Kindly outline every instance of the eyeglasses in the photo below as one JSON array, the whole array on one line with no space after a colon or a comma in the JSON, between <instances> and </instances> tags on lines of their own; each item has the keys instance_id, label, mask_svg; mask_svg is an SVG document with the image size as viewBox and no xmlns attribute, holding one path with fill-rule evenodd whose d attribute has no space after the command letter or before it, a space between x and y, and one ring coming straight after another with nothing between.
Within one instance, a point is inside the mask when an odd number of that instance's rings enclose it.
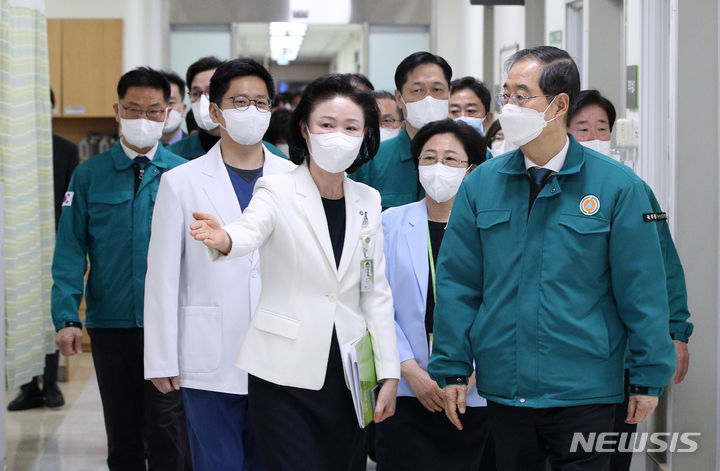
<instances>
[{"instance_id":1,"label":"eyeglasses","mask_svg":"<svg viewBox=\"0 0 720 471\"><path fill-rule=\"evenodd\" d=\"M121 103L118 104L125 110L126 119L138 119L145 115L149 120L156 121L164 121L165 117L166 109L144 110L139 109L135 108L129 108Z\"/></svg>"},{"instance_id":2,"label":"eyeglasses","mask_svg":"<svg viewBox=\"0 0 720 471\"><path fill-rule=\"evenodd\" d=\"M194 103L198 100L199 100L202 95L208 95L209 93L209 87L203 90L202 90L198 88L194 89L189 92L190 101Z\"/></svg>"},{"instance_id":3,"label":"eyeglasses","mask_svg":"<svg viewBox=\"0 0 720 471\"><path fill-rule=\"evenodd\" d=\"M268 112L271 110L272 102L269 98L264 97L258 98L253 100L244 95L238 95L230 97L224 98L224 100L232 100L234 108L240 111L246 111L252 103L258 111L264 112Z\"/></svg>"},{"instance_id":4,"label":"eyeglasses","mask_svg":"<svg viewBox=\"0 0 720 471\"><path fill-rule=\"evenodd\" d=\"M419 165L426 166L433 165L440 162L449 167L457 168L461 167L469 162L468 160L462 160L450 156L443 158L439 158L435 156L429 155L425 155L419 157Z\"/></svg>"},{"instance_id":5,"label":"eyeglasses","mask_svg":"<svg viewBox=\"0 0 720 471\"><path fill-rule=\"evenodd\" d=\"M394 127L397 122L402 121L397 119L391 118L386 118L381 121L381 127Z\"/></svg>"},{"instance_id":6,"label":"eyeglasses","mask_svg":"<svg viewBox=\"0 0 720 471\"><path fill-rule=\"evenodd\" d=\"M535 98L542 97L553 97L556 95L546 95L526 96L518 94L508 94L502 93L496 95L496 101L501 107L511 102L512 104L517 106L524 107L527 101Z\"/></svg>"}]
</instances>

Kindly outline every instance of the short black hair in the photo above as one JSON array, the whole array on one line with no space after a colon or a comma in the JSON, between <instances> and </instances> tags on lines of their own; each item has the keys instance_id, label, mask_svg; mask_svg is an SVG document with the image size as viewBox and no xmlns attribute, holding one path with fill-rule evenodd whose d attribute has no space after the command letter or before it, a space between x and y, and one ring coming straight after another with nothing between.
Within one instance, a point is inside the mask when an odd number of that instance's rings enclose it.
<instances>
[{"instance_id":1,"label":"short black hair","mask_svg":"<svg viewBox=\"0 0 720 471\"><path fill-rule=\"evenodd\" d=\"M263 138L266 141L276 146L279 140L283 140L288 141L288 126L292 112L288 109L284 108L279 108L272 113L268 128Z\"/></svg>"},{"instance_id":2,"label":"short black hair","mask_svg":"<svg viewBox=\"0 0 720 471\"><path fill-rule=\"evenodd\" d=\"M186 85L182 78L176 73L172 71L160 71L171 84L177 85L180 94L181 100L184 99L186 89Z\"/></svg>"},{"instance_id":3,"label":"short black hair","mask_svg":"<svg viewBox=\"0 0 720 471\"><path fill-rule=\"evenodd\" d=\"M550 46L540 46L516 51L505 63L505 69L507 73L517 63L526 60L534 60L544 65L539 81L539 87L545 94L554 96L565 92L569 97L569 107L572 107L580 91L580 75L576 64L570 55L564 50Z\"/></svg>"},{"instance_id":4,"label":"short black hair","mask_svg":"<svg viewBox=\"0 0 720 471\"><path fill-rule=\"evenodd\" d=\"M567 114L567 124L569 126L575 114L585 107L592 105L596 105L602 108L607 114L611 132L616 118L616 110L611 101L602 96L598 90L590 89L592 90L584 90L579 93L575 102Z\"/></svg>"},{"instance_id":5,"label":"short black hair","mask_svg":"<svg viewBox=\"0 0 720 471\"><path fill-rule=\"evenodd\" d=\"M118 99L123 99L130 87L146 87L162 91L165 102L169 101L170 93L170 85L168 81L162 73L149 67L138 67L123 74L118 83L117 88Z\"/></svg>"},{"instance_id":6,"label":"short black hair","mask_svg":"<svg viewBox=\"0 0 720 471\"><path fill-rule=\"evenodd\" d=\"M258 77L265 82L268 92L268 96L272 102L275 97L275 87L273 79L267 69L252 58L238 58L225 62L217 68L211 79L210 83L209 100L220 107L223 95L226 93L232 80L239 77L252 76Z\"/></svg>"},{"instance_id":7,"label":"short black hair","mask_svg":"<svg viewBox=\"0 0 720 471\"><path fill-rule=\"evenodd\" d=\"M435 55L424 51L416 52L403 59L396 69L394 79L397 90L402 91L402 87L406 83L411 72L417 67L424 64L434 64L439 66L442 70L448 86L450 85L452 74L452 69L445 59L438 55Z\"/></svg>"},{"instance_id":8,"label":"short black hair","mask_svg":"<svg viewBox=\"0 0 720 471\"><path fill-rule=\"evenodd\" d=\"M373 91L375 90L374 86L370 80L365 75L358 73L351 73L347 75L352 85L357 88L360 84L366 88L366 91Z\"/></svg>"},{"instance_id":9,"label":"short black hair","mask_svg":"<svg viewBox=\"0 0 720 471\"><path fill-rule=\"evenodd\" d=\"M377 91L372 92L373 97L377 100L384 99L392 100L395 104L399 114L401 120L405 119L404 118L402 108L398 105L393 94L385 90L381 90Z\"/></svg>"},{"instance_id":10,"label":"short black hair","mask_svg":"<svg viewBox=\"0 0 720 471\"><path fill-rule=\"evenodd\" d=\"M462 90L471 90L480 100L485 109L486 114L492 110L490 110L491 102L491 93L484 83L470 76L466 76L452 81L450 85L451 87L451 95Z\"/></svg>"},{"instance_id":11,"label":"short black hair","mask_svg":"<svg viewBox=\"0 0 720 471\"><path fill-rule=\"evenodd\" d=\"M444 134L452 134L461 142L468 157L468 166L482 164L486 159L487 144L485 138L478 133L473 127L462 121L457 121L450 118L431 122L422 127L411 141L411 154L417 168L419 157L425 144L435 135Z\"/></svg>"},{"instance_id":12,"label":"short black hair","mask_svg":"<svg viewBox=\"0 0 720 471\"><path fill-rule=\"evenodd\" d=\"M356 159L346 170L349 175L374 157L378 150L380 142L379 127L379 115L376 101L370 93L354 88L346 76L338 74L331 74L317 79L307 85L297 106L291 116L288 129L288 140L290 156L290 160L297 165L303 164L309 153L307 143L301 134L300 121L308 123L310 114L318 103L325 101L337 96L345 96L362 108L363 112L366 130L362 144Z\"/></svg>"},{"instance_id":13,"label":"short black hair","mask_svg":"<svg viewBox=\"0 0 720 471\"><path fill-rule=\"evenodd\" d=\"M186 74L186 83L188 88L192 88L192 82L197 74L210 70L216 69L224 62L216 57L212 56L207 56L199 59L188 67Z\"/></svg>"}]
</instances>

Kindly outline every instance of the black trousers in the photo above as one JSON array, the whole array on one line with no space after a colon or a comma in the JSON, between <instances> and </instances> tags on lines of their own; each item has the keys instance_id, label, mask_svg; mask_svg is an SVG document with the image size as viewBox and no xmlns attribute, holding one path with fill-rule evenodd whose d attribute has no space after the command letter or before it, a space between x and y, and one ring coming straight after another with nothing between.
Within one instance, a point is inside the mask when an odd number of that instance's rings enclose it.
<instances>
[{"instance_id":1,"label":"black trousers","mask_svg":"<svg viewBox=\"0 0 720 471\"><path fill-rule=\"evenodd\" d=\"M511 407L488 401L487 409L491 432L495 445L498 471L544 471L548 460L552 471L608 471L611 453L585 452L581 446L572 454L571 447L574 432L582 433L587 437L589 433L613 432L615 404L605 404L535 409L522 407Z\"/></svg>"},{"instance_id":2,"label":"black trousers","mask_svg":"<svg viewBox=\"0 0 720 471\"><path fill-rule=\"evenodd\" d=\"M473 471L494 471L494 466L485 464L483 458L489 432L486 407L468 407L465 414L459 416L463 426L462 432L456 429L442 411L433 413L424 408L416 397L397 397L395 415L376 425L376 450L378 471L409 471L432 470Z\"/></svg>"},{"instance_id":3,"label":"black trousers","mask_svg":"<svg viewBox=\"0 0 720 471\"><path fill-rule=\"evenodd\" d=\"M351 394L345 383L339 347L335 333L333 333L324 386L317 391L274 384L249 374L249 410L261 456L267 471L365 471L367 464L367 431L360 428L356 417Z\"/></svg>"},{"instance_id":4,"label":"black trousers","mask_svg":"<svg viewBox=\"0 0 720 471\"><path fill-rule=\"evenodd\" d=\"M637 431L637 424L629 424L625 423L629 402L629 370L625 370L625 397L624 402L616 405L614 428L614 432L625 433L630 436ZM633 455L633 452L627 452L615 451L611 457L610 471L629 471Z\"/></svg>"},{"instance_id":5,"label":"black trousers","mask_svg":"<svg viewBox=\"0 0 720 471\"><path fill-rule=\"evenodd\" d=\"M165 395L159 392L150 381L144 380L143 347L143 329L94 328L88 330L92 344L92 354L101 397L108 443L108 466L111 471L133 471L137 470L164 471L183 471L192 469L185 413L180 391L174 391Z\"/></svg>"}]
</instances>

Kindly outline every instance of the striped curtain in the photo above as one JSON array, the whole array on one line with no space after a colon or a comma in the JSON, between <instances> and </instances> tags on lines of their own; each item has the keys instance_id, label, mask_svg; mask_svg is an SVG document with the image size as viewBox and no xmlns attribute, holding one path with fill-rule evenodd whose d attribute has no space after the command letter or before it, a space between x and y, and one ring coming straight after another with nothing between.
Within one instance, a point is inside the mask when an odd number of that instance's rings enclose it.
<instances>
[{"instance_id":1,"label":"striped curtain","mask_svg":"<svg viewBox=\"0 0 720 471\"><path fill-rule=\"evenodd\" d=\"M0 181L3 187L5 315L6 365L6 387L10 389L27 382L34 376L42 373L45 354L54 350L54 333L50 314L51 262L54 243L53 190L47 29L43 0L0 0Z\"/></svg>"}]
</instances>

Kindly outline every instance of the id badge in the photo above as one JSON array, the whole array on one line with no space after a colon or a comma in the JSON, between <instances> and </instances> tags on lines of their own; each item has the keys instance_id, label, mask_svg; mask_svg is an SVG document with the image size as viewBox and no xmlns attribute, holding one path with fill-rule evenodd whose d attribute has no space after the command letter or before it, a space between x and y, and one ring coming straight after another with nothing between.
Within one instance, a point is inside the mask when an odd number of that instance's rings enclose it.
<instances>
[{"instance_id":1,"label":"id badge","mask_svg":"<svg viewBox=\"0 0 720 471\"><path fill-rule=\"evenodd\" d=\"M361 292L366 292L373 291L374 287L374 263L373 259L362 259L361 262Z\"/></svg>"}]
</instances>

